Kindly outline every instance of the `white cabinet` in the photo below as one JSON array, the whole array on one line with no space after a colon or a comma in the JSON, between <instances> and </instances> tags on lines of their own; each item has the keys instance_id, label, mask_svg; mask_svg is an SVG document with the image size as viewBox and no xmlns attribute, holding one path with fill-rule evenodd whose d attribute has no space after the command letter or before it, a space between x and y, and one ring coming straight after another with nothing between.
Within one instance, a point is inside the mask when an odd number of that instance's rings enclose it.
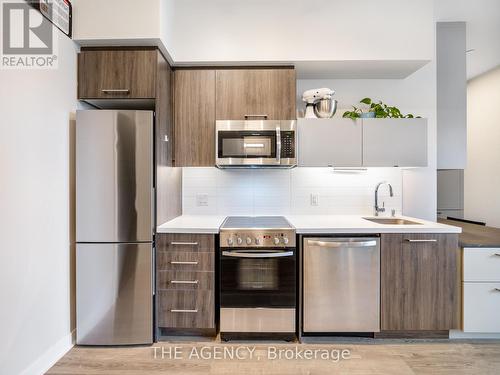
<instances>
[{"instance_id":1,"label":"white cabinet","mask_svg":"<svg viewBox=\"0 0 500 375\"><path fill-rule=\"evenodd\" d=\"M323 167L327 166L352 167L357 167L362 166L362 120L340 119L298 119L298 165L306 167Z\"/></svg>"},{"instance_id":2,"label":"white cabinet","mask_svg":"<svg viewBox=\"0 0 500 375\"><path fill-rule=\"evenodd\" d=\"M500 333L500 317L498 313L500 310L500 248L464 248L463 261L463 328L464 332L480 333Z\"/></svg>"},{"instance_id":3,"label":"white cabinet","mask_svg":"<svg viewBox=\"0 0 500 375\"><path fill-rule=\"evenodd\" d=\"M363 119L363 166L370 167L423 167L427 166L427 119Z\"/></svg>"},{"instance_id":4,"label":"white cabinet","mask_svg":"<svg viewBox=\"0 0 500 375\"><path fill-rule=\"evenodd\" d=\"M298 165L310 167L332 166L341 167L427 167L427 119L361 119L355 120L339 118L331 119L298 119Z\"/></svg>"},{"instance_id":5,"label":"white cabinet","mask_svg":"<svg viewBox=\"0 0 500 375\"><path fill-rule=\"evenodd\" d=\"M465 282L500 282L500 248L464 248L463 261L464 267L463 280Z\"/></svg>"},{"instance_id":6,"label":"white cabinet","mask_svg":"<svg viewBox=\"0 0 500 375\"><path fill-rule=\"evenodd\" d=\"M466 65L466 22L438 22L436 28L437 100L437 169L465 169L467 160L466 152L467 140L467 88Z\"/></svg>"},{"instance_id":7,"label":"white cabinet","mask_svg":"<svg viewBox=\"0 0 500 375\"><path fill-rule=\"evenodd\" d=\"M455 169L451 170L437 170L437 204L438 216L445 218L449 216L454 217L463 218L464 196L463 188L464 186L464 171L460 169Z\"/></svg>"},{"instance_id":8,"label":"white cabinet","mask_svg":"<svg viewBox=\"0 0 500 375\"><path fill-rule=\"evenodd\" d=\"M500 283L464 283L463 295L464 297L464 304L463 312L464 314L463 325L464 332L487 333L500 333Z\"/></svg>"}]
</instances>

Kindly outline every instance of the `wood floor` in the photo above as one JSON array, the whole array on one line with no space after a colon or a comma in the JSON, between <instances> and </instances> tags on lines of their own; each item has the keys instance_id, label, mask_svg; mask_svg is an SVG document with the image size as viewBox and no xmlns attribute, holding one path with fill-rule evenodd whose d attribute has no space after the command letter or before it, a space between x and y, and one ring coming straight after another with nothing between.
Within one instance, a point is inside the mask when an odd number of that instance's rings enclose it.
<instances>
[{"instance_id":1,"label":"wood floor","mask_svg":"<svg viewBox=\"0 0 500 375\"><path fill-rule=\"evenodd\" d=\"M146 347L111 348L75 347L47 372L50 374L107 374L111 375L118 374L130 375L135 374L255 374L299 374L303 375L324 374L430 374L434 375L445 374L500 374L500 341L488 342L481 341L453 342L446 341L432 342L421 341L407 342L396 340L385 341L375 340L368 342L354 342L313 344L232 342L228 343L208 342L164 342ZM306 348L326 356L324 349L330 351L329 359L323 359L317 354L317 359L308 359L304 358ZM336 349L341 353L342 349L349 350L350 358L337 360ZM203 359L202 357L218 355L223 356L226 349L227 359ZM295 356L295 347L302 351L302 358L289 359L285 357ZM283 359L272 359L281 348ZM178 357L183 359L174 359L175 347L179 347ZM251 359L248 349L255 348ZM233 350L233 359L229 358Z\"/></svg>"}]
</instances>

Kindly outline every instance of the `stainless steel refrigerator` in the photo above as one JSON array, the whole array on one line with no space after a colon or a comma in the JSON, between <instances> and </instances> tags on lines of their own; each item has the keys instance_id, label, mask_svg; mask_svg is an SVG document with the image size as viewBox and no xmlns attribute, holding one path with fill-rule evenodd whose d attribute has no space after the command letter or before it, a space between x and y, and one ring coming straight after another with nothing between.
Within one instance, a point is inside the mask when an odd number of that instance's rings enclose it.
<instances>
[{"instance_id":1,"label":"stainless steel refrigerator","mask_svg":"<svg viewBox=\"0 0 500 375\"><path fill-rule=\"evenodd\" d=\"M83 110L76 113L76 309L77 345L120 345L153 343L153 234L154 228L153 111L114 110Z\"/></svg>"}]
</instances>

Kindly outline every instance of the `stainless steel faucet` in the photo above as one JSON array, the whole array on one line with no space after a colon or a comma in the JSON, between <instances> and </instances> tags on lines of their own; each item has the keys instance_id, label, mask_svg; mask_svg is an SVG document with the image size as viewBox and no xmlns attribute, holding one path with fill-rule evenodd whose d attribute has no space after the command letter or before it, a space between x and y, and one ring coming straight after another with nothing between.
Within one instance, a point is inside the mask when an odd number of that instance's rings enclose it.
<instances>
[{"instance_id":1,"label":"stainless steel faucet","mask_svg":"<svg viewBox=\"0 0 500 375\"><path fill-rule=\"evenodd\" d=\"M393 189L391 185L392 184L387 183L387 181L383 181L379 183L378 183L375 189L375 204L374 208L375 212L374 213L376 217L381 212L385 212L385 207L379 207L378 204L378 191L380 186L384 184L387 184L389 188L390 197L393 197Z\"/></svg>"}]
</instances>

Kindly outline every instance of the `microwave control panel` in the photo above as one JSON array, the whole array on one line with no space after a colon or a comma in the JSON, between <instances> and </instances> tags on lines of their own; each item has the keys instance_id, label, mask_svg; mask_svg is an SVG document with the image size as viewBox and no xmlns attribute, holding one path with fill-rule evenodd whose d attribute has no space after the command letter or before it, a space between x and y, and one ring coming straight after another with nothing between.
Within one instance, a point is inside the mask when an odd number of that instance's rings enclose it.
<instances>
[{"instance_id":1,"label":"microwave control panel","mask_svg":"<svg viewBox=\"0 0 500 375\"><path fill-rule=\"evenodd\" d=\"M293 131L281 131L281 158L295 158L295 132Z\"/></svg>"}]
</instances>

